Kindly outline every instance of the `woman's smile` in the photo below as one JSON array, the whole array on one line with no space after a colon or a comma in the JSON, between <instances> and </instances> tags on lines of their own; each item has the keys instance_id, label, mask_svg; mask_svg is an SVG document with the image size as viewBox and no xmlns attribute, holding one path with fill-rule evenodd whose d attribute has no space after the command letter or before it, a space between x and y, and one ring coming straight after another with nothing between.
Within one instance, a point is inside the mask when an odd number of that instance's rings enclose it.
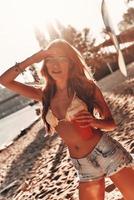
<instances>
[{"instance_id":1,"label":"woman's smile","mask_svg":"<svg viewBox=\"0 0 134 200\"><path fill-rule=\"evenodd\" d=\"M53 74L61 74L63 72L61 71L52 71Z\"/></svg>"}]
</instances>

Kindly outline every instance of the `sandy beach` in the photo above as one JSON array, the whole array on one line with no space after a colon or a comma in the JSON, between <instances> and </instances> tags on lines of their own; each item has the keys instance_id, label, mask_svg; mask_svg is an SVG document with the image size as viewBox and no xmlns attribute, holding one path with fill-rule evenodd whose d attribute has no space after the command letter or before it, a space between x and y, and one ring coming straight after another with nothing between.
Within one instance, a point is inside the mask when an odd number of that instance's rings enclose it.
<instances>
[{"instance_id":1,"label":"sandy beach","mask_svg":"<svg viewBox=\"0 0 134 200\"><path fill-rule=\"evenodd\" d=\"M41 199L46 200L78 200L78 181L75 170L69 157L68 151L66 146L61 140L57 134L50 136L46 134L44 128L43 123L40 118L37 122L27 129L25 131L23 135L10 146L4 150L0 151L0 200L37 200ZM131 153L134 154L134 85L134 78L127 78L127 79L109 92L107 91L103 93L108 104L112 112L114 118L118 126L115 130L109 133L116 139L121 142L126 149ZM122 196L118 190L110 180L109 178L106 178L105 200L121 200Z\"/></svg>"}]
</instances>

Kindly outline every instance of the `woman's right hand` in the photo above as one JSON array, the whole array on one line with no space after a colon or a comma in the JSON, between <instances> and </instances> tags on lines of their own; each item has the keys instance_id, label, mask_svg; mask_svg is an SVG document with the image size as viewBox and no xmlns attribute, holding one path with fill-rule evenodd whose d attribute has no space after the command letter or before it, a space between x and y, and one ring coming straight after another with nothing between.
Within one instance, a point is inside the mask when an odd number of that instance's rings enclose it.
<instances>
[{"instance_id":1,"label":"woman's right hand","mask_svg":"<svg viewBox=\"0 0 134 200\"><path fill-rule=\"evenodd\" d=\"M40 51L32 55L31 58L33 61L33 63L37 63L42 61L43 60L47 57L51 55L50 54L49 50L40 50Z\"/></svg>"}]
</instances>

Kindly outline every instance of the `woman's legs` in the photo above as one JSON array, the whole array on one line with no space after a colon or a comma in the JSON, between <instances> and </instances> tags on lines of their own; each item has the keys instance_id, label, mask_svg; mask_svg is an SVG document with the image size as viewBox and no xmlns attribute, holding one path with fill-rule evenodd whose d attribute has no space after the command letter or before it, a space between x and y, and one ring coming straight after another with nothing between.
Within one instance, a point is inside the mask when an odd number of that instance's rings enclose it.
<instances>
[{"instance_id":1,"label":"woman's legs","mask_svg":"<svg viewBox=\"0 0 134 200\"><path fill-rule=\"evenodd\" d=\"M82 200L104 200L105 188L105 184L104 179L99 179L101 180L94 181L84 182L80 182L79 185L79 199Z\"/></svg>"},{"instance_id":2,"label":"woman's legs","mask_svg":"<svg viewBox=\"0 0 134 200\"><path fill-rule=\"evenodd\" d=\"M124 168L115 174L109 177L111 178L111 179L114 183L119 189L123 196L125 200L134 200L134 170L132 168L128 168L126 167Z\"/></svg>"}]
</instances>

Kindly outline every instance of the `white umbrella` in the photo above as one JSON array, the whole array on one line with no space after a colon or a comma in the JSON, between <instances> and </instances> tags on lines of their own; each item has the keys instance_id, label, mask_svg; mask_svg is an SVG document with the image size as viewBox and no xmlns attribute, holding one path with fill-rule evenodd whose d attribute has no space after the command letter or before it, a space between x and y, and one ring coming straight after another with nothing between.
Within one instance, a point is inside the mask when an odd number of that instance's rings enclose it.
<instances>
[{"instance_id":1,"label":"white umbrella","mask_svg":"<svg viewBox=\"0 0 134 200\"><path fill-rule=\"evenodd\" d=\"M107 32L112 40L116 49L118 53L118 63L121 73L125 76L127 76L127 73L126 66L122 52L120 48L120 46L115 33L112 25L108 11L107 4L106 6L105 0L102 0L101 10L103 21L105 25Z\"/></svg>"}]
</instances>

